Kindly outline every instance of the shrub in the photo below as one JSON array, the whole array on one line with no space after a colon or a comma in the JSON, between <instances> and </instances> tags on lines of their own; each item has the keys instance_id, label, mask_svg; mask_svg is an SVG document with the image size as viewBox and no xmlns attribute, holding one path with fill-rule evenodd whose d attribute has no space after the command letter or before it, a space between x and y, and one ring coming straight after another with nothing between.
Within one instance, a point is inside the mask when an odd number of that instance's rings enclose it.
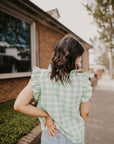
<instances>
[{"instance_id":1,"label":"shrub","mask_svg":"<svg viewBox=\"0 0 114 144\"><path fill-rule=\"evenodd\" d=\"M28 133L32 129L37 125L39 124L39 120L38 117L26 115L19 112L15 111L13 107L15 99L14 101L14 99L7 102L1 103L0 104L0 144L15 144L18 140L19 139ZM30 103L33 103L31 102L35 99L32 99Z\"/></svg>"}]
</instances>

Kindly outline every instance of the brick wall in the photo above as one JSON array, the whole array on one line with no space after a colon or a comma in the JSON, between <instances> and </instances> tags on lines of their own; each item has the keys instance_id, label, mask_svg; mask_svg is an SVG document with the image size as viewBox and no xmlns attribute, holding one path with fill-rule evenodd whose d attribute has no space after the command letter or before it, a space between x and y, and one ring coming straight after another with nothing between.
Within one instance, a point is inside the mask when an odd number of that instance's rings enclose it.
<instances>
[{"instance_id":1,"label":"brick wall","mask_svg":"<svg viewBox=\"0 0 114 144\"><path fill-rule=\"evenodd\" d=\"M15 79L8 79L0 80L0 102L4 102L9 100L10 99L16 98L20 91L24 88L27 83L29 79L30 78L17 78Z\"/></svg>"},{"instance_id":2,"label":"brick wall","mask_svg":"<svg viewBox=\"0 0 114 144\"><path fill-rule=\"evenodd\" d=\"M38 35L39 51L39 66L42 68L47 68L49 64L51 59L51 55L56 44L64 35L60 34L60 33L53 30L43 25L39 24L38 25Z\"/></svg>"}]
</instances>

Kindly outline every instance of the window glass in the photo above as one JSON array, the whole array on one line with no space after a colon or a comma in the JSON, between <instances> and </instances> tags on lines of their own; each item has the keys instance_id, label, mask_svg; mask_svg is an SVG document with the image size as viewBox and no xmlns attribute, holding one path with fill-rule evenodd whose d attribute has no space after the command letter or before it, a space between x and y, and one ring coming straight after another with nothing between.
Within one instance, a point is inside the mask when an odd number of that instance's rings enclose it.
<instances>
[{"instance_id":1,"label":"window glass","mask_svg":"<svg viewBox=\"0 0 114 144\"><path fill-rule=\"evenodd\" d=\"M0 73L12 73L23 72L27 72L31 71L31 56L30 39L30 24L29 24L24 21L18 19L12 16L1 11L0 12Z\"/></svg>"}]
</instances>

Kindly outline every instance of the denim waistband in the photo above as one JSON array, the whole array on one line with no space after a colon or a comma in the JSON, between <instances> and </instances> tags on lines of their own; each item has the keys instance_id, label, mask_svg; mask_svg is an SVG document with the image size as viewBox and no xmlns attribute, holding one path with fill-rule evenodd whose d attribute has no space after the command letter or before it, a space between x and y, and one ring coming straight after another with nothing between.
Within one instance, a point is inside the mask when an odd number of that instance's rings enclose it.
<instances>
[{"instance_id":1,"label":"denim waistband","mask_svg":"<svg viewBox=\"0 0 114 144\"><path fill-rule=\"evenodd\" d=\"M74 143L70 140L58 129L57 128L58 133L56 133L54 132L55 136L56 134L56 139L54 136L50 136L47 129L42 131L41 140L41 144L85 144L85 141L77 142L79 143Z\"/></svg>"}]
</instances>

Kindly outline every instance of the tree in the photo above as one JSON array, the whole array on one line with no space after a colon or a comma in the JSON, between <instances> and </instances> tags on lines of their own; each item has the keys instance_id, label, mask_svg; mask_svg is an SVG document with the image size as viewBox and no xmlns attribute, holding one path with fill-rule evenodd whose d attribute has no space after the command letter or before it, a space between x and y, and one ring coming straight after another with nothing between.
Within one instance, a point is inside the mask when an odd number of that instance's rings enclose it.
<instances>
[{"instance_id":1,"label":"tree","mask_svg":"<svg viewBox=\"0 0 114 144\"><path fill-rule=\"evenodd\" d=\"M109 49L110 53L110 58L109 63L110 61L110 74L112 79L112 76L112 50L114 47L113 39L114 35L114 0L92 0L94 1L90 1L85 4L83 4L89 12L90 15L92 15L99 29L98 31L100 35L100 39L105 43L105 46Z\"/></svg>"}]
</instances>

